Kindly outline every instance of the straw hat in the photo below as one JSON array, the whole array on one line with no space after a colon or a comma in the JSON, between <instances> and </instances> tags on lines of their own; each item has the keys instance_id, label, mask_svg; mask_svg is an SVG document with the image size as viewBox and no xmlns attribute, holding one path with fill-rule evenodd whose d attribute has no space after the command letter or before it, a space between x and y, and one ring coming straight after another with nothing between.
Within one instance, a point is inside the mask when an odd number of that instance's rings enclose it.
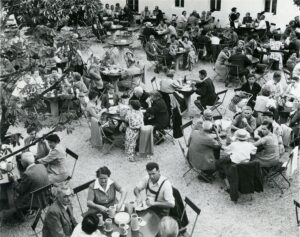
<instances>
[{"instance_id":1,"label":"straw hat","mask_svg":"<svg viewBox=\"0 0 300 237\"><path fill-rule=\"evenodd\" d=\"M235 137L236 135L236 139L243 141L244 141L250 138L250 134L244 129L238 129L236 132Z\"/></svg>"},{"instance_id":2,"label":"straw hat","mask_svg":"<svg viewBox=\"0 0 300 237\"><path fill-rule=\"evenodd\" d=\"M147 27L152 27L154 25L150 22L146 22L145 25Z\"/></svg>"}]
</instances>

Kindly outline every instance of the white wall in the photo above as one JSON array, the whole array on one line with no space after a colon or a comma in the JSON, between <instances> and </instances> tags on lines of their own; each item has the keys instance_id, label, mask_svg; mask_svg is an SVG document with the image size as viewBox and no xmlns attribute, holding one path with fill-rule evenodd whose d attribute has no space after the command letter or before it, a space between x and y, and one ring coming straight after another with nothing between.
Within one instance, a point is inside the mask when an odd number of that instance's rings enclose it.
<instances>
[{"instance_id":1,"label":"white wall","mask_svg":"<svg viewBox=\"0 0 300 237\"><path fill-rule=\"evenodd\" d=\"M147 5L152 12L155 6L159 6L162 11L165 12L167 17L169 17L173 14L180 15L183 10L186 10L189 15L193 10L197 10L199 13L204 10L206 11L210 10L210 0L185 0L185 7L183 8L175 7L175 0L139 0L139 11L141 12ZM242 18L246 12L251 12L252 17L256 17L257 13L264 10L264 4L265 0L221 0L221 11L212 13L216 19L220 19L221 24L224 26L228 23L228 16L230 12L232 7L236 7L241 14ZM276 27L279 28L279 27L283 30L288 22L293 19L296 15L300 15L300 11L298 7L294 5L293 0L277 0L277 12L276 16L271 13L265 13L266 19L271 23L276 23ZM115 4L115 3L119 2L122 7L126 4L126 0L104 0L103 3Z\"/></svg>"}]
</instances>

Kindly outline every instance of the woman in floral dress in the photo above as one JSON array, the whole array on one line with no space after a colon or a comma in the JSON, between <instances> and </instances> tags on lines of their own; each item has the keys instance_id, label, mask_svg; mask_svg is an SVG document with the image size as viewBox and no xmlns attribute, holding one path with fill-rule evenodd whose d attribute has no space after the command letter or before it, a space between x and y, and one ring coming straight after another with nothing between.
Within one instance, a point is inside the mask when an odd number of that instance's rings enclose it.
<instances>
[{"instance_id":1,"label":"woman in floral dress","mask_svg":"<svg viewBox=\"0 0 300 237\"><path fill-rule=\"evenodd\" d=\"M125 119L128 124L128 126L126 130L125 139L125 151L128 155L128 159L131 163L135 161L134 156L136 144L139 135L140 129L144 124L143 114L139 107L141 107L139 101L135 100L131 100L133 101L130 101L130 105L131 109L127 112L126 117Z\"/></svg>"}]
</instances>

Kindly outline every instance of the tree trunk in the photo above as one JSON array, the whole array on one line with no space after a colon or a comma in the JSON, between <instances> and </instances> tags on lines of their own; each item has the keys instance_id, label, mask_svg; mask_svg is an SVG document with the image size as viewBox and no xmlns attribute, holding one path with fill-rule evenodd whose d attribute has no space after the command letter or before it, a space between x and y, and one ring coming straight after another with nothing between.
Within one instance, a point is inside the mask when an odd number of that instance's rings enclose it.
<instances>
[{"instance_id":1,"label":"tree trunk","mask_svg":"<svg viewBox=\"0 0 300 237\"><path fill-rule=\"evenodd\" d=\"M2 108L2 112L0 124L0 129L1 143L3 143L5 139L6 134L10 126L10 124L9 119L5 116L7 112L7 107L3 104L5 103L1 103Z\"/></svg>"}]
</instances>

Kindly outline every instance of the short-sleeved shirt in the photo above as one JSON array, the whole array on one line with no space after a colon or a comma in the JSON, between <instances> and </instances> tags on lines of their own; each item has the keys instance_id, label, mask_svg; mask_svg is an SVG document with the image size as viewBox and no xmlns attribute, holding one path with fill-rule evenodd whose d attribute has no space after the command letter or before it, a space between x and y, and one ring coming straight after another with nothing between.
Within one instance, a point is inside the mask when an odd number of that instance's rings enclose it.
<instances>
[{"instance_id":1,"label":"short-sleeved shirt","mask_svg":"<svg viewBox=\"0 0 300 237\"><path fill-rule=\"evenodd\" d=\"M242 162L249 162L251 157L249 156L255 154L257 149L252 143L245 141L235 141L237 142L232 142L230 145L225 148L225 152L229 154L230 154L230 158L233 163L238 164Z\"/></svg>"},{"instance_id":2,"label":"short-sleeved shirt","mask_svg":"<svg viewBox=\"0 0 300 237\"><path fill-rule=\"evenodd\" d=\"M114 181L110 179L107 180L107 186L105 190L103 188L99 183L98 179L96 179L89 187L88 200L90 200L97 204L104 206L107 208L117 203L116 195L116 191L120 191L117 186L116 186Z\"/></svg>"},{"instance_id":3,"label":"short-sleeved shirt","mask_svg":"<svg viewBox=\"0 0 300 237\"><path fill-rule=\"evenodd\" d=\"M259 146L260 144L263 148L261 151L257 152L256 157L256 159L260 162L263 167L269 167L277 163L279 159L279 151L278 140L276 135L272 133L270 133L270 134L264 137L259 140Z\"/></svg>"},{"instance_id":4,"label":"short-sleeved shirt","mask_svg":"<svg viewBox=\"0 0 300 237\"><path fill-rule=\"evenodd\" d=\"M239 115L237 115L234 120L233 119L232 125L241 129L245 129L249 132L253 132L254 131L256 127L256 119L252 116L248 118L247 119L248 123L253 130L253 131L248 131L247 128L246 124L242 121L243 117L241 114Z\"/></svg>"},{"instance_id":5,"label":"short-sleeved shirt","mask_svg":"<svg viewBox=\"0 0 300 237\"><path fill-rule=\"evenodd\" d=\"M147 186L152 190L155 192L157 192L158 191L160 186L164 180L166 180L165 181L161 188L157 198L157 201L166 201L175 205L175 200L173 196L173 193L172 186L169 180L162 176L160 176L159 180L154 185L149 178L150 177L145 177L137 186L138 189L141 190L146 190L146 194L148 199L155 201L155 197L156 195L147 190Z\"/></svg>"}]
</instances>

